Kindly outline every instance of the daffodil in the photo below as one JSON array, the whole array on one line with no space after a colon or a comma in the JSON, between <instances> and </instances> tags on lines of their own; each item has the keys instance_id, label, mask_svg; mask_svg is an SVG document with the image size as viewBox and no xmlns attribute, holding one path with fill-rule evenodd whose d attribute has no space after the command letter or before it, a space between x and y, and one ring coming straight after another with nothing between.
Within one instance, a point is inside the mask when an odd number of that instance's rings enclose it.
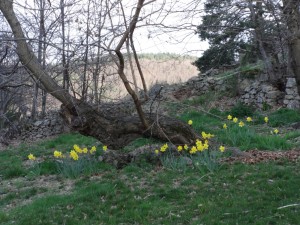
<instances>
[{"instance_id":1,"label":"daffodil","mask_svg":"<svg viewBox=\"0 0 300 225\"><path fill-rule=\"evenodd\" d=\"M77 145L75 144L73 147L75 151L75 152L80 153L82 153L82 149Z\"/></svg>"},{"instance_id":2,"label":"daffodil","mask_svg":"<svg viewBox=\"0 0 300 225\"><path fill-rule=\"evenodd\" d=\"M247 117L246 120L248 122L252 122L253 121L251 117Z\"/></svg>"},{"instance_id":3,"label":"daffodil","mask_svg":"<svg viewBox=\"0 0 300 225\"><path fill-rule=\"evenodd\" d=\"M167 150L168 146L168 144L163 144L165 145L161 146L160 150L161 152L165 152Z\"/></svg>"},{"instance_id":4,"label":"daffodil","mask_svg":"<svg viewBox=\"0 0 300 225\"><path fill-rule=\"evenodd\" d=\"M192 125L193 123L192 119L191 121L190 119L188 122L189 125Z\"/></svg>"},{"instance_id":5,"label":"daffodil","mask_svg":"<svg viewBox=\"0 0 300 225\"><path fill-rule=\"evenodd\" d=\"M201 134L204 140L205 139L209 139L213 137L214 137L214 135L209 133L202 132Z\"/></svg>"},{"instance_id":6,"label":"daffodil","mask_svg":"<svg viewBox=\"0 0 300 225\"><path fill-rule=\"evenodd\" d=\"M194 154L198 151L197 150L196 146L193 146L190 151L190 154Z\"/></svg>"},{"instance_id":7,"label":"daffodil","mask_svg":"<svg viewBox=\"0 0 300 225\"><path fill-rule=\"evenodd\" d=\"M234 117L233 120L234 123L237 123L238 122L238 118L236 117Z\"/></svg>"},{"instance_id":8,"label":"daffodil","mask_svg":"<svg viewBox=\"0 0 300 225\"><path fill-rule=\"evenodd\" d=\"M70 156L73 160L77 161L79 158L79 157L76 151L75 150L71 150L70 152Z\"/></svg>"},{"instance_id":9,"label":"daffodil","mask_svg":"<svg viewBox=\"0 0 300 225\"><path fill-rule=\"evenodd\" d=\"M277 134L279 133L279 130L278 129L274 129L274 133Z\"/></svg>"},{"instance_id":10,"label":"daffodil","mask_svg":"<svg viewBox=\"0 0 300 225\"><path fill-rule=\"evenodd\" d=\"M265 124L266 123L268 123L269 119L268 117L264 117Z\"/></svg>"},{"instance_id":11,"label":"daffodil","mask_svg":"<svg viewBox=\"0 0 300 225\"><path fill-rule=\"evenodd\" d=\"M53 154L55 158L63 158L63 156L62 152L55 150Z\"/></svg>"},{"instance_id":12,"label":"daffodil","mask_svg":"<svg viewBox=\"0 0 300 225\"><path fill-rule=\"evenodd\" d=\"M159 154L159 150L157 149L154 151L157 156Z\"/></svg>"},{"instance_id":13,"label":"daffodil","mask_svg":"<svg viewBox=\"0 0 300 225\"><path fill-rule=\"evenodd\" d=\"M223 125L224 130L225 129L227 129L227 124L225 122Z\"/></svg>"},{"instance_id":14,"label":"daffodil","mask_svg":"<svg viewBox=\"0 0 300 225\"><path fill-rule=\"evenodd\" d=\"M36 158L34 155L30 153L28 156L28 159L33 161L37 159Z\"/></svg>"},{"instance_id":15,"label":"daffodil","mask_svg":"<svg viewBox=\"0 0 300 225\"><path fill-rule=\"evenodd\" d=\"M104 150L102 151L107 151L108 148L105 144L102 149Z\"/></svg>"},{"instance_id":16,"label":"daffodil","mask_svg":"<svg viewBox=\"0 0 300 225\"><path fill-rule=\"evenodd\" d=\"M84 148L83 147L82 152L86 154L87 152L88 154L88 149L86 148Z\"/></svg>"},{"instance_id":17,"label":"daffodil","mask_svg":"<svg viewBox=\"0 0 300 225\"><path fill-rule=\"evenodd\" d=\"M177 147L178 152L182 151L183 149L183 147L181 145Z\"/></svg>"},{"instance_id":18,"label":"daffodil","mask_svg":"<svg viewBox=\"0 0 300 225\"><path fill-rule=\"evenodd\" d=\"M91 155L92 154L96 151L96 147L94 146L93 145L91 149L90 150Z\"/></svg>"},{"instance_id":19,"label":"daffodil","mask_svg":"<svg viewBox=\"0 0 300 225\"><path fill-rule=\"evenodd\" d=\"M187 149L189 148L187 144L185 144L184 147L185 150L189 150Z\"/></svg>"},{"instance_id":20,"label":"daffodil","mask_svg":"<svg viewBox=\"0 0 300 225\"><path fill-rule=\"evenodd\" d=\"M228 115L227 118L228 120L232 120L233 116L232 118L232 115Z\"/></svg>"},{"instance_id":21,"label":"daffodil","mask_svg":"<svg viewBox=\"0 0 300 225\"><path fill-rule=\"evenodd\" d=\"M225 151L225 147L221 145L219 148L220 151L223 152Z\"/></svg>"},{"instance_id":22,"label":"daffodil","mask_svg":"<svg viewBox=\"0 0 300 225\"><path fill-rule=\"evenodd\" d=\"M242 121L239 122L239 127L243 127L244 126L244 122Z\"/></svg>"},{"instance_id":23,"label":"daffodil","mask_svg":"<svg viewBox=\"0 0 300 225\"><path fill-rule=\"evenodd\" d=\"M203 150L207 150L209 147L208 143L205 143L203 146Z\"/></svg>"}]
</instances>

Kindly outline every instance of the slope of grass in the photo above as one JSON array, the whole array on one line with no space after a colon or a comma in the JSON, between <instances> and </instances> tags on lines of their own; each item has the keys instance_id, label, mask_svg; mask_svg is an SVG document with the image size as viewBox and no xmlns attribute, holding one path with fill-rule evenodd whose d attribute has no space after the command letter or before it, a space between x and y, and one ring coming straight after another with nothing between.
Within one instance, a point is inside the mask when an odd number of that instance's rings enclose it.
<instances>
[{"instance_id":1,"label":"slope of grass","mask_svg":"<svg viewBox=\"0 0 300 225\"><path fill-rule=\"evenodd\" d=\"M225 165L215 174L200 174L189 168L185 173L153 167L143 168L132 165L118 172L113 168L92 179L80 177L73 191L65 195L50 195L34 199L30 204L0 213L1 224L84 224L199 224L300 224L300 206L295 205L287 208L278 209L283 206L300 202L300 195L298 191L300 182L300 165L286 162L276 163L259 164L255 166L242 164L230 165ZM11 196L10 199L6 199L6 203L12 200L21 196ZM30 191L27 195L35 195L37 191Z\"/></svg>"},{"instance_id":2,"label":"slope of grass","mask_svg":"<svg viewBox=\"0 0 300 225\"><path fill-rule=\"evenodd\" d=\"M162 159L162 164L151 164L147 161L134 163L120 170L100 161L86 161L93 163L92 169L73 176L67 176L57 169L57 162L64 159L55 159L52 154L55 149L68 153L74 144L89 148L93 146L97 147L96 159L101 153L102 145L97 140L75 133L71 133L30 145L25 143L16 148L11 148L1 152L0 163L0 224L6 225L57 224L83 225L90 224L214 224L300 224L300 162L290 162L283 160L252 165L238 163L234 164L219 164L216 170L207 170L199 168L197 160L188 166L185 159L178 163L185 163L184 168L168 166L163 166L167 163ZM284 121L284 125L290 124L298 118L298 114L290 110L275 112L269 115L262 115L258 113L253 113L253 122L246 123L245 118L247 110L237 108L237 112L243 112L239 121L243 120L245 124L242 128L237 123L227 120L228 112L221 112L215 109L208 114L190 110L179 116L184 122L193 121L192 125L199 134L203 131L214 134L213 148L221 144L226 146L234 146L244 150L250 149L279 150L285 150L295 147L300 147L291 141L300 136L299 130L285 130L281 126L279 134L269 133L275 129L272 123L282 117L289 117ZM130 151L145 144L157 143L153 140L141 138L128 145L123 151ZM32 163L27 159L28 153L33 153L38 159ZM265 116L269 116L269 122L265 123L259 120ZM223 128L223 123L227 123L227 129Z\"/></svg>"}]
</instances>

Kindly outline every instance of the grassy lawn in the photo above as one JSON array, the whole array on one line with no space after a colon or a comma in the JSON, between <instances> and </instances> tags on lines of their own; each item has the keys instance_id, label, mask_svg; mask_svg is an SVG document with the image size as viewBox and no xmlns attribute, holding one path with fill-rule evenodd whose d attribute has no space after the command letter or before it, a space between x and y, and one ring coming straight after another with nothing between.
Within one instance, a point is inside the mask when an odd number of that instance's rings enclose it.
<instances>
[{"instance_id":1,"label":"grassy lawn","mask_svg":"<svg viewBox=\"0 0 300 225\"><path fill-rule=\"evenodd\" d=\"M94 139L76 134L65 134L52 139L30 145L22 144L18 147L5 150L0 152L0 224L13 224L26 225L39 224L43 225L52 224L82 225L91 224L227 224L300 224L300 162L291 162L284 159L277 161L252 164L234 163L236 164L219 163L212 171L205 166L201 160L202 155L187 156L193 161L192 165L168 164L166 159L170 159L167 154L161 156L162 164L151 164L146 161L138 164L133 163L123 169L117 170L112 166L96 160L103 152L101 143ZM290 129L290 125L300 120L299 112L288 110L281 110L267 114L255 113L251 114L253 121L247 123L245 119L250 113L241 109L236 111L222 112L214 111L215 116L195 111L187 111L179 117L184 121L193 120L193 126L197 132L209 132L215 135L213 143L210 147L217 151L220 145L237 147L242 150L259 149L273 151L282 150L299 149L299 131ZM82 164L80 170L85 172L77 174L72 173L79 167L64 171L58 166L60 161L53 157L54 150L69 152L75 144L91 149L94 145L98 150L92 157L87 159L88 164ZM123 149L129 151L143 145L154 143L153 140L140 139ZM226 118L229 114L245 122L245 126L241 127ZM31 153L37 157L36 161L31 161L26 157ZM279 129L279 134L271 134L275 129ZM263 121L267 115L269 119L268 124ZM228 157L226 151L220 157ZM228 124L227 129L223 128L224 123ZM76 164L82 163L79 159Z\"/></svg>"}]
</instances>

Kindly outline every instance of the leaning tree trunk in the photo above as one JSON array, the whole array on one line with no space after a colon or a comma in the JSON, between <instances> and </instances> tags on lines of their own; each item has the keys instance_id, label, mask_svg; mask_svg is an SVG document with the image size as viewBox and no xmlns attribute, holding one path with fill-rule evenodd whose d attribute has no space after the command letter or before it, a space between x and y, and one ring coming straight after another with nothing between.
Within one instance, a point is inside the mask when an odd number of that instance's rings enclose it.
<instances>
[{"instance_id":1,"label":"leaning tree trunk","mask_svg":"<svg viewBox=\"0 0 300 225\"><path fill-rule=\"evenodd\" d=\"M145 114L146 118L149 123L149 127L146 131L138 115L125 115L120 113L120 108L115 108L111 105L107 104L99 110L84 102L78 102L77 107L78 116L73 114L64 106L61 107L61 113L72 129L80 132L81 134L94 137L107 145L113 149L119 149L125 146L137 138L142 137L150 137L166 141L170 141L174 144L192 144L199 137L190 126L177 119L161 115L153 114Z\"/></svg>"},{"instance_id":2,"label":"leaning tree trunk","mask_svg":"<svg viewBox=\"0 0 300 225\"><path fill-rule=\"evenodd\" d=\"M27 43L20 24L13 10L13 6L12 1L6 0L0 0L0 9L10 26L15 37L17 45L17 52L22 64L28 68L34 77L39 80L48 92L62 103L62 114L66 120L74 130L78 131L82 134L95 137L104 144L108 145L112 148L117 149L123 147L136 138L145 136L173 142L175 144L191 144L198 136L191 127L179 120L168 117L162 117L152 114L147 114L138 111L141 107L138 101L138 107L136 106L138 114L133 116L125 116L118 114L118 110L109 111L98 110L87 103L74 98L64 89L57 84L43 68ZM124 66L123 62L123 58L120 50L122 45L118 45L115 51L119 55L122 66ZM137 97L136 94L132 92L131 94L136 105ZM122 78L126 80L124 72L120 68ZM129 34L128 32L121 41L125 41ZM144 117L144 120L141 119L141 113ZM103 109L108 108L104 106Z\"/></svg>"}]
</instances>

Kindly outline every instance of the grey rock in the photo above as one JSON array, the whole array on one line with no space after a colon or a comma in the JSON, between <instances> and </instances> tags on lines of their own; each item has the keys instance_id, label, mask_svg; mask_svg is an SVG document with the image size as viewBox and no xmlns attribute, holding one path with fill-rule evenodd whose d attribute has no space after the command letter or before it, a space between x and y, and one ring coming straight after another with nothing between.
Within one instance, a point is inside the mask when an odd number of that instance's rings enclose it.
<instances>
[{"instance_id":1,"label":"grey rock","mask_svg":"<svg viewBox=\"0 0 300 225\"><path fill-rule=\"evenodd\" d=\"M296 90L291 88L287 88L286 90L286 94L289 95L294 95L296 92Z\"/></svg>"},{"instance_id":2,"label":"grey rock","mask_svg":"<svg viewBox=\"0 0 300 225\"><path fill-rule=\"evenodd\" d=\"M290 100L294 99L294 96L292 95L287 95L286 94L285 99Z\"/></svg>"},{"instance_id":3,"label":"grey rock","mask_svg":"<svg viewBox=\"0 0 300 225\"><path fill-rule=\"evenodd\" d=\"M280 92L278 91L271 91L267 93L266 94L266 98L269 99L277 99L278 97L279 95L280 97Z\"/></svg>"},{"instance_id":4,"label":"grey rock","mask_svg":"<svg viewBox=\"0 0 300 225\"><path fill-rule=\"evenodd\" d=\"M294 78L287 78L286 88L296 87L296 79Z\"/></svg>"},{"instance_id":5,"label":"grey rock","mask_svg":"<svg viewBox=\"0 0 300 225\"><path fill-rule=\"evenodd\" d=\"M43 121L36 121L33 125L37 127L41 125L42 123L43 125Z\"/></svg>"}]
</instances>

